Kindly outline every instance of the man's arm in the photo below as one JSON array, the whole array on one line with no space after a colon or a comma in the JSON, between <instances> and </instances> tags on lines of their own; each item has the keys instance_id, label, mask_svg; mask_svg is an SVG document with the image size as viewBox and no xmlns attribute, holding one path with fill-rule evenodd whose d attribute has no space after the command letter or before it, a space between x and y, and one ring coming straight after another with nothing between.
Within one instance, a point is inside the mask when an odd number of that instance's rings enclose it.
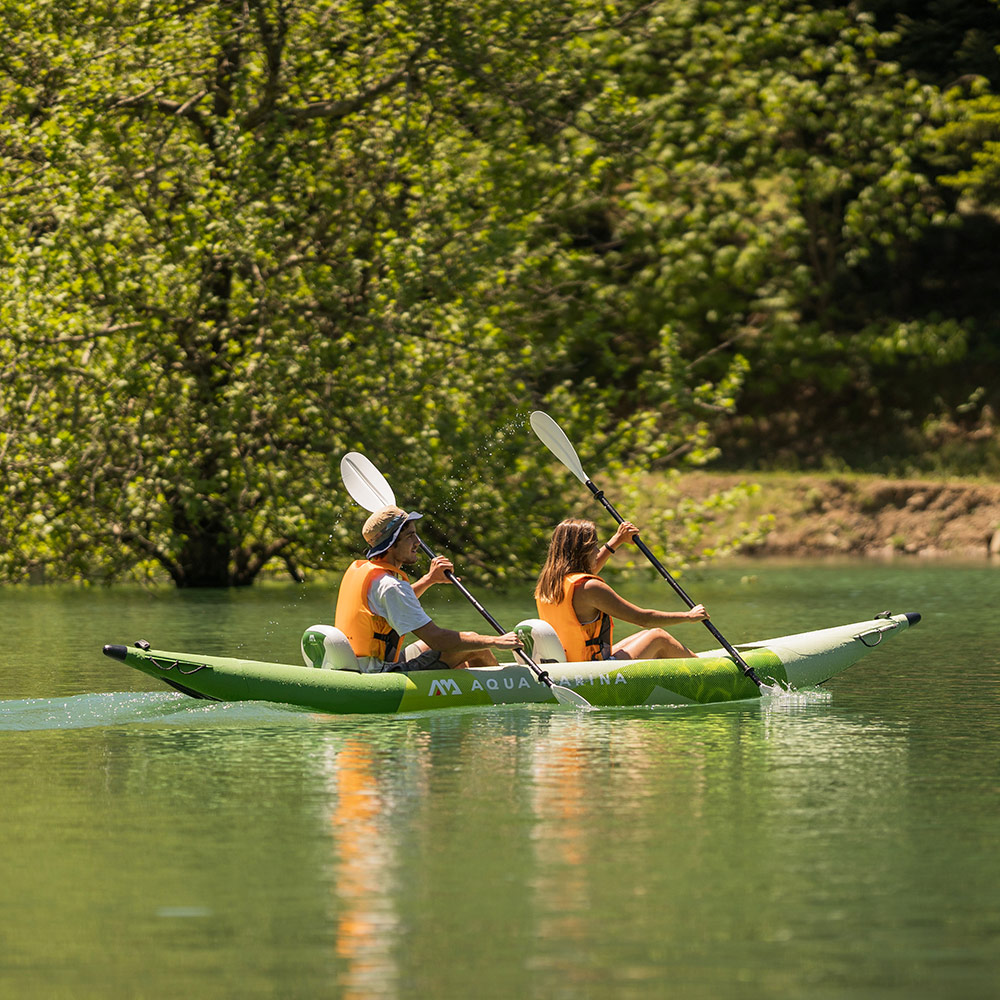
<instances>
[{"instance_id":1,"label":"man's arm","mask_svg":"<svg viewBox=\"0 0 1000 1000\"><path fill-rule=\"evenodd\" d=\"M450 571L454 572L454 567L450 560L441 556L436 556L431 562L428 572L422 577L412 584L413 590L418 599L431 585L450 582L445 574Z\"/></svg>"}]
</instances>

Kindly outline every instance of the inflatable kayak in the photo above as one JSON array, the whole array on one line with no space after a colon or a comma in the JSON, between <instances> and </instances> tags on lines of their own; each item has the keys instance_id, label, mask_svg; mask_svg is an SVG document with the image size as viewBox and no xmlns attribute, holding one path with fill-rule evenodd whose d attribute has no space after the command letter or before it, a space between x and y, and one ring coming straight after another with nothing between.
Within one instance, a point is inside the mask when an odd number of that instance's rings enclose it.
<instances>
[{"instance_id":1,"label":"inflatable kayak","mask_svg":"<svg viewBox=\"0 0 1000 1000\"><path fill-rule=\"evenodd\" d=\"M336 633L328 627L315 626L303 636L302 651L306 666L155 650L143 639L131 646L105 645L102 652L193 697L222 701L260 701L284 704L331 714L413 712L455 707L556 703L554 695L528 667L513 662L495 667L398 673L368 674L349 669L329 669L331 657L322 655L323 632ZM761 691L721 649L706 651L693 658L631 661L558 662L560 649L546 649L543 634L531 649L531 622L519 625L530 654L541 660L555 684L572 688L594 707L708 704L761 698ZM854 664L873 648L919 622L919 613L885 614L868 620L735 646L763 682L789 690L819 685Z\"/></svg>"}]
</instances>

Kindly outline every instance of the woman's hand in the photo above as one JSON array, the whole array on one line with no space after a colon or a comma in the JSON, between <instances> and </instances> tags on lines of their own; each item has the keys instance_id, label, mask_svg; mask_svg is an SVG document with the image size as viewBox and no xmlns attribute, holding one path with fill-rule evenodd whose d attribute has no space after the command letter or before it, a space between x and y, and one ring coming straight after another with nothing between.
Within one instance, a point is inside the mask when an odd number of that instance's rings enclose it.
<instances>
[{"instance_id":1,"label":"woman's hand","mask_svg":"<svg viewBox=\"0 0 1000 1000\"><path fill-rule=\"evenodd\" d=\"M639 530L632 522L626 521L619 525L614 535L608 544L614 549L616 549L623 544L632 542L635 536L639 533Z\"/></svg>"},{"instance_id":2,"label":"woman's hand","mask_svg":"<svg viewBox=\"0 0 1000 1000\"><path fill-rule=\"evenodd\" d=\"M686 619L693 621L699 621L708 620L710 616L702 604L698 604L690 609L686 614Z\"/></svg>"}]
</instances>

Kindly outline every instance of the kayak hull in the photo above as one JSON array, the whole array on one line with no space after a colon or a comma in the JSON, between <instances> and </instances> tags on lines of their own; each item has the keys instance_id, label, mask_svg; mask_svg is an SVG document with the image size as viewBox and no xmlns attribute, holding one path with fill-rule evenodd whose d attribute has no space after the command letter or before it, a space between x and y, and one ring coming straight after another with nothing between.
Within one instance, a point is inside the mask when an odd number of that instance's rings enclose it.
<instances>
[{"instance_id":1,"label":"kayak hull","mask_svg":"<svg viewBox=\"0 0 1000 1000\"><path fill-rule=\"evenodd\" d=\"M556 704L556 698L528 667L513 663L490 668L375 674L155 650L143 642L134 646L106 645L103 653L194 697L222 701L260 701L284 704L331 714L356 714L416 712L446 708L523 704ZM554 684L574 689L595 707L711 704L760 698L761 692L723 650L712 650L684 659L544 664ZM853 665L870 650L919 621L920 615L910 612L736 646L763 683L794 689L818 685Z\"/></svg>"}]
</instances>

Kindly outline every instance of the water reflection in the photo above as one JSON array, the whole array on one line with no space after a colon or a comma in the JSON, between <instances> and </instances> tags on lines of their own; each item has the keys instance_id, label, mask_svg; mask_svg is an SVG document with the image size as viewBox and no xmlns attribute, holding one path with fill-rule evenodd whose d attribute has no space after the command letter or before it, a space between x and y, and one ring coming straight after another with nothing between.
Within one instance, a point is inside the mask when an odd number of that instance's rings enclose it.
<instances>
[{"instance_id":1,"label":"water reflection","mask_svg":"<svg viewBox=\"0 0 1000 1000\"><path fill-rule=\"evenodd\" d=\"M532 965L553 974L568 984L579 984L579 954L584 951L588 935L587 918L591 903L588 867L593 859L589 820L592 807L587 792L594 757L602 757L606 747L602 738L589 726L593 717L556 717L537 727L533 751L531 802L533 818L531 837L536 872L531 883L537 942L542 946ZM560 942L557 948L548 947L552 941Z\"/></svg>"},{"instance_id":2,"label":"water reflection","mask_svg":"<svg viewBox=\"0 0 1000 1000\"><path fill-rule=\"evenodd\" d=\"M892 718L840 709L826 694L810 694L747 707L605 711L511 710L358 721L284 712L236 723L218 706L200 706L186 725L154 720L81 733L13 734L22 748L45 736L48 767L67 780L49 786L48 811L56 814L61 795L69 805L62 823L47 826L65 856L84 863L94 855L71 832L93 802L108 802L115 826L100 812L101 830L148 847L129 852L131 877L144 880L138 860L153 843L164 862L195 849L211 879L200 879L197 895L159 885L141 902L149 915L211 913L212 926L244 926L234 916L245 911L283 929L289 967L304 953L319 979L318 941L326 950L326 973L344 998L397 997L404 993L446 995L457 973L447 954L474 955L483 970L512 969L511 996L530 983L538 994L641 996L677 967L677 941L693 965L709 964L753 925L757 941L788 944L864 920L864 906L891 922L894 904L878 894L886 872L903 881L918 875L898 830L914 798L913 732ZM26 798L31 767L7 787L13 801ZM108 851L99 882L118 883L116 852ZM248 947L227 932L212 939L214 949ZM266 871L269 877L247 887L239 873ZM98 774L81 769L91 759L103 761ZM863 861L863 872L845 865L847 855Z\"/></svg>"},{"instance_id":3,"label":"water reflection","mask_svg":"<svg viewBox=\"0 0 1000 1000\"><path fill-rule=\"evenodd\" d=\"M358 1000L375 996L389 998L397 996L399 973L395 960L400 918L394 901L399 889L394 870L398 862L387 803L379 790L373 747L365 741L353 737L340 749L329 749L322 764L332 802L329 821L335 856L333 888L337 897L334 916L336 957L344 964L337 981L344 1000Z\"/></svg>"},{"instance_id":4,"label":"water reflection","mask_svg":"<svg viewBox=\"0 0 1000 1000\"><path fill-rule=\"evenodd\" d=\"M582 990L594 987L592 955L601 949L608 925L595 924L593 913L614 914L615 936L632 940L627 976L630 990L661 975L674 958L662 942L675 939L700 953L743 933L726 910L725 894L733 889L727 871L738 868L746 898L774 898L773 878L780 868L779 884L795 878L806 899L837 901L856 889L856 880L845 890L842 847L831 852L831 838L844 840L868 859L873 880L891 864L899 845L880 837L908 807L912 778L908 728L857 714L831 711L829 695L815 692L776 699L759 708L688 712L675 710L612 712L583 717L555 714L535 721L530 739L533 872L530 881L538 951L532 965L556 983L575 983ZM776 912L768 914L767 939L790 940L799 932L792 920ZM720 924L706 928L705 909L719 909ZM700 923L705 940L692 939L688 926ZM732 912L748 916L739 903Z\"/></svg>"}]
</instances>

